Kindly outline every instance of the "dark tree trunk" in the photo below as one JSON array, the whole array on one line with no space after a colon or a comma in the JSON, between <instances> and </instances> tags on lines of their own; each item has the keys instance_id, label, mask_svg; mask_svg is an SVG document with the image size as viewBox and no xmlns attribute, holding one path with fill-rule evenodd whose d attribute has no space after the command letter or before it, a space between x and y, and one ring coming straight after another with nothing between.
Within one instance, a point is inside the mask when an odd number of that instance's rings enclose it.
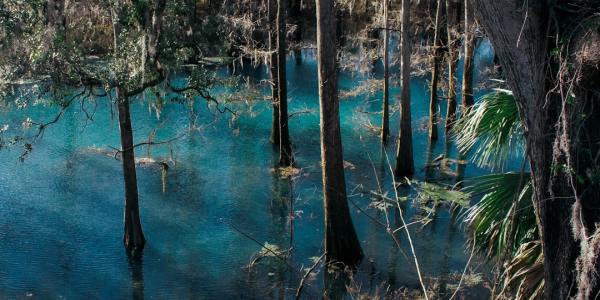
<instances>
[{"instance_id":1,"label":"dark tree trunk","mask_svg":"<svg viewBox=\"0 0 600 300\"><path fill-rule=\"evenodd\" d=\"M292 0L290 7L290 17L292 21L296 28L293 34L292 39L294 44L293 46L295 59L297 64L301 64L302 60L301 51L301 46L303 35L304 27L303 29L302 8L302 0Z\"/></svg>"},{"instance_id":2,"label":"dark tree trunk","mask_svg":"<svg viewBox=\"0 0 600 300\"><path fill-rule=\"evenodd\" d=\"M448 92L447 111L445 127L445 133L448 140L449 132L456 120L457 105L456 92L456 64L458 60L458 50L460 42L459 38L460 36L459 32L460 16L460 0L446 0L447 18L448 61Z\"/></svg>"},{"instance_id":3,"label":"dark tree trunk","mask_svg":"<svg viewBox=\"0 0 600 300\"><path fill-rule=\"evenodd\" d=\"M272 92L272 122L271 141L274 145L279 146L280 142L279 117L279 97L278 92L279 84L278 80L277 55L277 35L276 31L277 25L276 26L277 18L277 0L268 0L269 37L270 65L270 69Z\"/></svg>"},{"instance_id":4,"label":"dark tree trunk","mask_svg":"<svg viewBox=\"0 0 600 300\"><path fill-rule=\"evenodd\" d=\"M286 0L277 0L277 59L278 81L279 118L280 148L280 158L279 162L281 166L290 166L293 162L291 144L289 136L288 121L287 96L286 62Z\"/></svg>"},{"instance_id":5,"label":"dark tree trunk","mask_svg":"<svg viewBox=\"0 0 600 300\"><path fill-rule=\"evenodd\" d=\"M473 7L472 0L464 0L464 51L462 83L462 103L461 103L463 114L474 104L473 87L473 62L475 42L475 27L473 13Z\"/></svg>"},{"instance_id":6,"label":"dark tree trunk","mask_svg":"<svg viewBox=\"0 0 600 300\"><path fill-rule=\"evenodd\" d=\"M410 0L402 0L401 47L401 114L400 127L396 157L395 176L400 178L407 177L411 177L414 173L414 164L413 153L411 115L410 80L411 66L410 62L412 50L410 31Z\"/></svg>"},{"instance_id":7,"label":"dark tree trunk","mask_svg":"<svg viewBox=\"0 0 600 300\"><path fill-rule=\"evenodd\" d=\"M598 94L600 87L600 50L592 50L600 44L598 33L583 26L569 27L586 17L581 13L599 11L598 2L582 2L581 10L575 13L550 6L542 1L528 1L525 5L509 0L495 1L475 1L476 15L490 38L498 55L508 82L515 95L524 126L532 175L534 196L533 200L544 253L545 299L566 299L574 296L579 299L590 299L599 295L598 274L600 270L600 235L596 224L600 223L600 199L598 181L592 174L597 174L599 169L596 162L599 152L600 135L597 128L600 117L600 112L592 107L600 101ZM562 61L557 61L557 56L549 50L560 46ZM555 78L573 78L572 82L556 82ZM570 89L574 97L567 96ZM548 24L550 18L556 23ZM572 52L564 54L567 48ZM564 77L557 77L555 72Z\"/></svg>"},{"instance_id":8,"label":"dark tree trunk","mask_svg":"<svg viewBox=\"0 0 600 300\"><path fill-rule=\"evenodd\" d=\"M438 132L437 125L439 117L438 106L438 96L437 92L438 88L439 72L440 59L441 53L440 49L441 43L441 25L443 1L439 0L437 4L435 22L433 48L431 56L432 74L431 73L430 94L429 117L429 140L437 140L438 136Z\"/></svg>"},{"instance_id":9,"label":"dark tree trunk","mask_svg":"<svg viewBox=\"0 0 600 300\"><path fill-rule=\"evenodd\" d=\"M354 229L348 206L346 195L346 188L343 165L341 136L339 114L339 101L337 91L335 20L334 0L317 0L317 39L320 113L321 139L321 156L323 184L325 223L325 248L327 262L337 261L350 265L357 265L362 258L362 251Z\"/></svg>"},{"instance_id":10,"label":"dark tree trunk","mask_svg":"<svg viewBox=\"0 0 600 300\"><path fill-rule=\"evenodd\" d=\"M382 120L381 139L383 144L387 143L389 135L389 53L388 55L389 50L388 11L389 0L383 0L384 18L384 37L383 58L384 70L383 103Z\"/></svg>"},{"instance_id":11,"label":"dark tree trunk","mask_svg":"<svg viewBox=\"0 0 600 300\"><path fill-rule=\"evenodd\" d=\"M118 110L122 155L123 172L125 189L124 231L124 235L123 239L126 249L131 253L136 253L142 250L145 244L145 240L140 220L139 210L136 166L135 164L133 136L128 98L125 91L121 88L117 88L118 102Z\"/></svg>"}]
</instances>

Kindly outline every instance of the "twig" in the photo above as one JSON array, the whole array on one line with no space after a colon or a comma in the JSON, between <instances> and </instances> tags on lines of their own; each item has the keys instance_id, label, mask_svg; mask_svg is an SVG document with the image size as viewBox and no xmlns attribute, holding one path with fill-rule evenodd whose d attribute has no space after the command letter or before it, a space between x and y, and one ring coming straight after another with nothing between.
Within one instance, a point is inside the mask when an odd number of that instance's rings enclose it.
<instances>
[{"instance_id":1,"label":"twig","mask_svg":"<svg viewBox=\"0 0 600 300\"><path fill-rule=\"evenodd\" d=\"M283 257L279 254L265 246L264 244L257 240L234 225L225 221L221 219L222 222L228 225L237 232L259 245L268 252L269 252L286 264L286 265L292 269L294 267L290 265L286 258Z\"/></svg>"},{"instance_id":2,"label":"twig","mask_svg":"<svg viewBox=\"0 0 600 300\"><path fill-rule=\"evenodd\" d=\"M428 300L428 296L427 291L424 284L416 254L412 240L408 227L404 219L402 210L400 204L397 188L398 185L394 176L392 176L397 207L399 211L399 214L405 230L413 256L417 272L422 290L423 290L425 299ZM384 150L390 171L393 172L387 151Z\"/></svg>"},{"instance_id":3,"label":"twig","mask_svg":"<svg viewBox=\"0 0 600 300\"><path fill-rule=\"evenodd\" d=\"M108 147L116 151L113 156L116 158L118 154L119 154L126 151L132 150L136 148L141 146L145 146L167 144L177 140L180 139L188 134L189 133L184 133L168 140L156 142L151 141L143 142L133 145L132 147L120 150L114 147L110 146Z\"/></svg>"},{"instance_id":4,"label":"twig","mask_svg":"<svg viewBox=\"0 0 600 300\"><path fill-rule=\"evenodd\" d=\"M469 258L466 264L464 269L457 287L450 299L451 300L456 296L460 288L467 270L474 255L476 242L476 235L474 238L472 250Z\"/></svg>"},{"instance_id":5,"label":"twig","mask_svg":"<svg viewBox=\"0 0 600 300\"><path fill-rule=\"evenodd\" d=\"M308 271L304 274L296 291L295 298L297 300L300 298L300 294L301 294L305 281L308 277L320 263L327 253L328 252L324 252L319 258Z\"/></svg>"},{"instance_id":6,"label":"twig","mask_svg":"<svg viewBox=\"0 0 600 300\"><path fill-rule=\"evenodd\" d=\"M314 113L314 110L308 110L308 109L306 110L298 111L290 113L288 117L290 119L296 116L304 114L310 114Z\"/></svg>"},{"instance_id":7,"label":"twig","mask_svg":"<svg viewBox=\"0 0 600 300\"><path fill-rule=\"evenodd\" d=\"M369 214L363 209L358 206L354 201L349 198L347 200L356 208L363 214L368 217L371 221L385 229L386 229L386 233L388 233L391 237L395 244L407 261L411 261L407 255L403 249L402 249L399 241L395 235L394 236L395 231L391 231L388 226ZM396 230L401 229L404 228L404 226L399 228ZM413 223L409 224L410 225Z\"/></svg>"}]
</instances>

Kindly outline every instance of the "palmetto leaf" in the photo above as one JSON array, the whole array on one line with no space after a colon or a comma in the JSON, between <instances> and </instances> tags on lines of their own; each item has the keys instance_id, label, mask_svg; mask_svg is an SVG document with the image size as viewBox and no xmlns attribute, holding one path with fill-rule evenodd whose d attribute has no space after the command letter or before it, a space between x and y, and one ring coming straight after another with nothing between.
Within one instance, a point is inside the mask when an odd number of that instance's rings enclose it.
<instances>
[{"instance_id":1,"label":"palmetto leaf","mask_svg":"<svg viewBox=\"0 0 600 300\"><path fill-rule=\"evenodd\" d=\"M518 113L516 102L511 91L502 89L494 89L493 91L485 95L470 109L459 120L453 130L459 150L464 153L470 152L473 156L471 160L481 167L486 167L495 170L502 170L509 159L514 158L523 151L523 129Z\"/></svg>"},{"instance_id":2,"label":"palmetto leaf","mask_svg":"<svg viewBox=\"0 0 600 300\"><path fill-rule=\"evenodd\" d=\"M532 201L532 193L529 173L522 174L513 172L480 176L466 182L470 186L465 189L475 195L483 195L480 201L468 209L464 215L467 228L474 240L476 249L492 258L498 259L504 254L514 255L521 244L538 239L538 235Z\"/></svg>"},{"instance_id":3,"label":"palmetto leaf","mask_svg":"<svg viewBox=\"0 0 600 300\"><path fill-rule=\"evenodd\" d=\"M543 256L541 242L537 240L523 244L519 247L518 251L508 263L503 274L504 282L500 296L505 296L514 295L514 299L541 299L543 295L544 279Z\"/></svg>"},{"instance_id":4,"label":"palmetto leaf","mask_svg":"<svg viewBox=\"0 0 600 300\"><path fill-rule=\"evenodd\" d=\"M532 188L529 173L520 173L511 172L507 173L492 174L475 178L468 181L469 186L465 189L476 195L482 195L481 200L465 211L464 215L466 226L477 251L500 263L506 262L505 269L500 279L502 283L502 291L499 296L515 299L538 299L543 291L543 258L532 201Z\"/></svg>"}]
</instances>

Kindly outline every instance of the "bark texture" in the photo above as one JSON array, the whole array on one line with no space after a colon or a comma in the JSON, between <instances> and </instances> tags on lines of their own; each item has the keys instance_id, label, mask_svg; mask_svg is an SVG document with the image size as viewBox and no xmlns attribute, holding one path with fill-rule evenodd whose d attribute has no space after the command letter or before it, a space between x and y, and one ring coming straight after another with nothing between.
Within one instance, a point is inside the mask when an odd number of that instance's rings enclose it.
<instances>
[{"instance_id":1,"label":"bark texture","mask_svg":"<svg viewBox=\"0 0 600 300\"><path fill-rule=\"evenodd\" d=\"M509 0L495 1L475 1L476 17L484 27L494 46L509 84L515 95L524 126L534 190L534 205L544 253L545 299L564 299L569 298L588 299L596 297L600 291L598 284L600 242L597 225L600 221L600 200L598 180L593 174L598 174L597 159L599 152L600 135L596 127L600 119L600 112L593 107L598 105L600 86L600 50L594 40L598 28L584 22L586 12L593 16L600 8L597 2L575 1L557 1L551 5L538 1L519 3ZM565 5L577 6L579 10L564 10Z\"/></svg>"},{"instance_id":2,"label":"bark texture","mask_svg":"<svg viewBox=\"0 0 600 300\"><path fill-rule=\"evenodd\" d=\"M278 80L279 88L278 86L279 113L280 157L279 162L281 166L289 166L293 163L291 144L289 136L288 121L287 94L286 61L286 0L277 0L277 62Z\"/></svg>"},{"instance_id":3,"label":"bark texture","mask_svg":"<svg viewBox=\"0 0 600 300\"><path fill-rule=\"evenodd\" d=\"M429 128L429 140L438 140L438 129L437 125L439 117L438 106L438 93L437 95L439 76L439 71L441 51L440 52L441 43L442 9L444 2L440 0L437 4L436 11L435 21L434 38L431 59L432 70L430 88L429 123L428 130Z\"/></svg>"},{"instance_id":4,"label":"bark texture","mask_svg":"<svg viewBox=\"0 0 600 300\"><path fill-rule=\"evenodd\" d=\"M384 75L383 98L382 123L381 135L381 139L383 144L387 143L388 138L389 134L389 54L388 56L389 48L389 33L388 29L389 24L388 19L388 10L389 0L383 0L384 20L384 42L383 53Z\"/></svg>"},{"instance_id":5,"label":"bark texture","mask_svg":"<svg viewBox=\"0 0 600 300\"><path fill-rule=\"evenodd\" d=\"M445 128L446 137L449 133L449 132L456 120L457 105L456 84L456 72L458 57L458 50L460 43L460 28L460 16L461 0L446 0L447 22L448 57L448 91L447 110Z\"/></svg>"},{"instance_id":6,"label":"bark texture","mask_svg":"<svg viewBox=\"0 0 600 300\"><path fill-rule=\"evenodd\" d=\"M118 103L118 111L121 142L123 171L125 190L124 228L124 235L123 239L125 246L129 253L136 253L141 251L145 244L145 238L143 233L140 219L136 169L134 153L133 133L132 129L129 105L129 101L123 89L117 87Z\"/></svg>"},{"instance_id":7,"label":"bark texture","mask_svg":"<svg viewBox=\"0 0 600 300\"><path fill-rule=\"evenodd\" d=\"M325 248L327 262L338 261L353 266L358 264L362 258L362 251L354 229L347 202L342 152L342 146L339 115L339 103L337 87L335 20L334 0L317 0L317 45L320 113L321 151L325 221Z\"/></svg>"},{"instance_id":8,"label":"bark texture","mask_svg":"<svg viewBox=\"0 0 600 300\"><path fill-rule=\"evenodd\" d=\"M279 146L280 142L279 117L279 94L278 67L277 63L278 59L277 52L277 35L276 31L277 25L277 0L268 0L268 16L270 29L269 32L269 46L270 56L269 60L270 64L269 66L271 78L272 96L272 122L271 141L274 145Z\"/></svg>"},{"instance_id":9,"label":"bark texture","mask_svg":"<svg viewBox=\"0 0 600 300\"><path fill-rule=\"evenodd\" d=\"M414 173L414 166L412 136L411 99L410 86L410 77L411 69L410 58L412 51L410 32L410 0L402 0L401 33L401 95L400 102L401 112L400 129L399 133L396 157L396 164L394 172L396 176L400 178L407 177L411 177Z\"/></svg>"},{"instance_id":10,"label":"bark texture","mask_svg":"<svg viewBox=\"0 0 600 300\"><path fill-rule=\"evenodd\" d=\"M461 104L463 113L474 104L473 87L473 63L475 39L475 28L473 12L473 5L472 0L464 0L464 37L463 41L464 47L463 72L462 77L462 102Z\"/></svg>"}]
</instances>

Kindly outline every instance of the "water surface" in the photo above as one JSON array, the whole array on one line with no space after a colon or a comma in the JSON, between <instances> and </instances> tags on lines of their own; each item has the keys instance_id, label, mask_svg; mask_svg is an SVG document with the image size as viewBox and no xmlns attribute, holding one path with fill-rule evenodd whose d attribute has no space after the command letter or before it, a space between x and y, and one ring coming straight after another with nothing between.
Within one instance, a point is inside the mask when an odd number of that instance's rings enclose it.
<instances>
[{"instance_id":1,"label":"water surface","mask_svg":"<svg viewBox=\"0 0 600 300\"><path fill-rule=\"evenodd\" d=\"M301 65L290 57L287 63L291 112L313 111L290 118L290 133L298 166L303 174L291 183L271 172L278 157L269 141L271 120L270 104L264 102L252 104L252 115L245 104L236 107L245 114L232 121L231 115L210 113L204 104L196 104L198 130L169 144L136 149L136 157L173 158L176 163L169 171L163 191L160 168L137 167L142 223L148 242L140 260L129 259L122 245L123 183L120 162L95 150L119 146L118 124L106 101L99 100L93 122L88 121L78 105L68 110L59 122L50 126L24 162L17 162L21 149L4 149L0 154L0 298L18 298L29 296L44 298L87 298L125 299L158 298L182 299L281 298L293 295L300 279L300 267L312 265L311 257L320 256L323 250L323 220L321 188L317 76L314 52L304 52ZM378 126L381 115L367 113L381 110L381 93L342 100L340 109L345 160L354 166L345 170L351 200L371 215L385 221L382 214L367 207L373 195L360 193L377 189L377 176L385 190L391 193L391 180L384 152L393 160L394 142L382 149L377 135L366 126L367 120ZM352 214L357 233L366 256L355 279L366 293L387 280L394 288L420 288L414 266L396 247L384 230L351 205ZM449 278L462 272L468 258L464 235L460 226L443 209L428 226L410 227L423 274L427 278ZM167 105L159 117L141 97L131 104L135 140L142 143L155 130L155 141L166 140L187 132L190 112L182 105ZM425 180L424 165L427 157L435 157L446 150L440 125L440 138L430 154L423 123L428 114L427 79L414 77L411 81L416 179ZM0 123L19 129L23 119L50 120L59 109L38 105L18 112L12 108L0 112ZM258 241L293 249L289 267L273 258L263 260L251 272L244 268L261 247L244 233ZM350 89L369 76L381 77L378 66L374 75L340 74L340 89ZM313 299L322 294L323 280L321 273L305 287L305 295ZM483 45L475 58L478 70L488 66L492 56L489 45ZM267 68L246 66L242 72L257 81L267 76ZM404 206L407 222L425 213L410 200ZM398 112L391 119L392 142L399 126ZM465 175L469 177L483 174L483 170L468 165ZM290 233L289 210L294 210L293 240ZM406 254L411 255L404 234L399 238ZM391 99L396 99L400 89L391 89ZM399 222L398 216L390 213L391 223ZM451 146L449 155L456 158L456 150ZM476 272L487 272L484 266ZM446 112L443 101L440 110Z\"/></svg>"}]
</instances>

